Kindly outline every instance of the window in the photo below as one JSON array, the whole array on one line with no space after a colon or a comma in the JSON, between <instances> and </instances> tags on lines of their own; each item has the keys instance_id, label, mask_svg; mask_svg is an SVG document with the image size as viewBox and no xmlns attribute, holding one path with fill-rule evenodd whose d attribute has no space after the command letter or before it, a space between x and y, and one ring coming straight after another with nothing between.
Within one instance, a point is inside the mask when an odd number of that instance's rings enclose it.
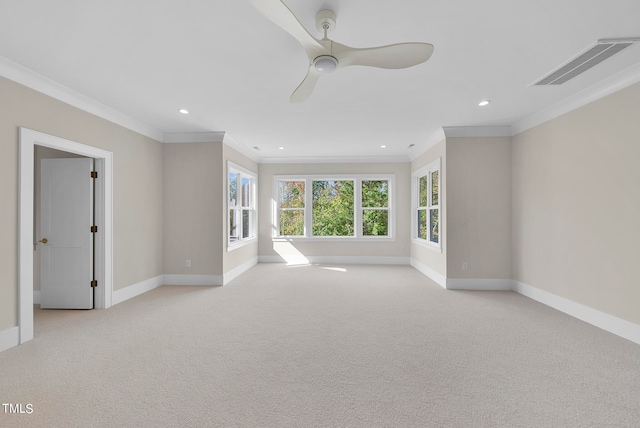
<instances>
[{"instance_id":1,"label":"window","mask_svg":"<svg viewBox=\"0 0 640 428\"><path fill-rule=\"evenodd\" d=\"M441 249L440 234L440 226L441 222L440 213L440 158L417 171L413 175L413 201L415 217L414 222L413 235L415 242L424 243L434 248Z\"/></svg>"},{"instance_id":2,"label":"window","mask_svg":"<svg viewBox=\"0 0 640 428\"><path fill-rule=\"evenodd\" d=\"M391 175L371 176L348 175L339 177L315 176L283 176L275 177L274 186L274 200L276 201L274 213L274 236L279 237L291 237L327 239L345 238L350 239L389 239L393 237L392 209L392 192L395 176Z\"/></svg>"},{"instance_id":3,"label":"window","mask_svg":"<svg viewBox=\"0 0 640 428\"><path fill-rule=\"evenodd\" d=\"M228 243L230 247L249 240L256 238L257 234L256 193L256 175L251 172L231 163L228 163L228 211L229 215L228 222L229 226L228 233Z\"/></svg>"},{"instance_id":4,"label":"window","mask_svg":"<svg viewBox=\"0 0 640 428\"><path fill-rule=\"evenodd\" d=\"M388 235L389 223L389 180L362 180L362 232L364 236L384 236Z\"/></svg>"},{"instance_id":5,"label":"window","mask_svg":"<svg viewBox=\"0 0 640 428\"><path fill-rule=\"evenodd\" d=\"M312 181L313 194L312 195L312 232L313 236L354 236L355 227L354 204L354 182L349 180L319 180L317 181Z\"/></svg>"},{"instance_id":6,"label":"window","mask_svg":"<svg viewBox=\"0 0 640 428\"><path fill-rule=\"evenodd\" d=\"M278 182L279 195L278 200L279 208L278 235L283 236L304 236L305 200L305 181L296 181L282 180Z\"/></svg>"}]
</instances>

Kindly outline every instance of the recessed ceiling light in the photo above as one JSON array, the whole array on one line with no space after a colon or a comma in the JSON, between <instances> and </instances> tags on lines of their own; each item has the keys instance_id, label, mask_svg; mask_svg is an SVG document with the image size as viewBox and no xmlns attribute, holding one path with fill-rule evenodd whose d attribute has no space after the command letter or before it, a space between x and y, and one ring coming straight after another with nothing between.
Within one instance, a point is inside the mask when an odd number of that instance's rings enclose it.
<instances>
[{"instance_id":1,"label":"recessed ceiling light","mask_svg":"<svg viewBox=\"0 0 640 428\"><path fill-rule=\"evenodd\" d=\"M380 147L383 149L387 147L386 145L381 145Z\"/></svg>"},{"instance_id":2,"label":"recessed ceiling light","mask_svg":"<svg viewBox=\"0 0 640 428\"><path fill-rule=\"evenodd\" d=\"M482 107L487 106L492 101L488 100L483 100L481 101L480 101L478 105Z\"/></svg>"},{"instance_id":3,"label":"recessed ceiling light","mask_svg":"<svg viewBox=\"0 0 640 428\"><path fill-rule=\"evenodd\" d=\"M178 110L181 114L185 114L185 115L189 114L188 110L187 110L183 108Z\"/></svg>"},{"instance_id":4,"label":"recessed ceiling light","mask_svg":"<svg viewBox=\"0 0 640 428\"><path fill-rule=\"evenodd\" d=\"M281 146L277 148L280 150L284 150L284 147Z\"/></svg>"}]
</instances>

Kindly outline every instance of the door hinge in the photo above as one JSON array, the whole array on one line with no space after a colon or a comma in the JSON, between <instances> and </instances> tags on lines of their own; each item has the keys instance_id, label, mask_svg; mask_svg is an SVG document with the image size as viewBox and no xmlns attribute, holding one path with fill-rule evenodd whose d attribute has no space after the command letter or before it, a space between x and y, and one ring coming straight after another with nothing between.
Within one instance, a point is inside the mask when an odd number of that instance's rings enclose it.
<instances>
[{"instance_id":1,"label":"door hinge","mask_svg":"<svg viewBox=\"0 0 640 428\"><path fill-rule=\"evenodd\" d=\"M98 172L96 171L91 171L91 178L95 178L94 179L98 178Z\"/></svg>"},{"instance_id":2,"label":"door hinge","mask_svg":"<svg viewBox=\"0 0 640 428\"><path fill-rule=\"evenodd\" d=\"M98 227L94 225L95 226L91 226L91 233L97 233L98 231Z\"/></svg>"},{"instance_id":3,"label":"door hinge","mask_svg":"<svg viewBox=\"0 0 640 428\"><path fill-rule=\"evenodd\" d=\"M91 288L94 288L98 286L98 284L97 280L92 280L91 283Z\"/></svg>"}]
</instances>

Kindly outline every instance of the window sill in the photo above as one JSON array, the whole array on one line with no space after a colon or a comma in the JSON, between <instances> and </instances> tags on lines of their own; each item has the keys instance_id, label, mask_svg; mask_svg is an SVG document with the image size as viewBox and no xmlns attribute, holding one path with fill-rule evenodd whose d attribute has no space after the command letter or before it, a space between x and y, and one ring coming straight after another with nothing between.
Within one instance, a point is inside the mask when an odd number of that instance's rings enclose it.
<instances>
[{"instance_id":1,"label":"window sill","mask_svg":"<svg viewBox=\"0 0 640 428\"><path fill-rule=\"evenodd\" d=\"M358 243L367 242L394 242L397 240L393 237L342 237L338 236L314 237L291 236L291 237L284 236L282 237L272 237L272 242L360 242Z\"/></svg>"},{"instance_id":2,"label":"window sill","mask_svg":"<svg viewBox=\"0 0 640 428\"><path fill-rule=\"evenodd\" d=\"M246 246L249 245L258 241L257 237L252 237L254 238L248 238L243 240L237 241L230 243L228 243L227 248L227 252L230 252L235 250Z\"/></svg>"},{"instance_id":3,"label":"window sill","mask_svg":"<svg viewBox=\"0 0 640 428\"><path fill-rule=\"evenodd\" d=\"M442 248L441 244L435 244L425 240L414 238L413 237L412 242L413 243L422 247L427 248L432 251L439 253L442 253Z\"/></svg>"}]
</instances>

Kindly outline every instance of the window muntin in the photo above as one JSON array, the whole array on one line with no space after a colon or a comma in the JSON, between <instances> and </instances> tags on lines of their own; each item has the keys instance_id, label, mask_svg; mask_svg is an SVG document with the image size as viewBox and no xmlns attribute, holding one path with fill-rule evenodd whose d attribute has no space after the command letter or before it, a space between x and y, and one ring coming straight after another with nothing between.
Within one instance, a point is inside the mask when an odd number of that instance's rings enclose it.
<instances>
[{"instance_id":1,"label":"window muntin","mask_svg":"<svg viewBox=\"0 0 640 428\"><path fill-rule=\"evenodd\" d=\"M256 197L255 193L256 183L256 176L255 174L229 162L228 167L228 239L229 247L240 242L257 238L257 232Z\"/></svg>"},{"instance_id":2,"label":"window muntin","mask_svg":"<svg viewBox=\"0 0 640 428\"><path fill-rule=\"evenodd\" d=\"M326 239L393 239L393 195L394 175L368 176L351 175L347 176L274 176L274 200L276 201L274 215L274 237L292 237Z\"/></svg>"}]
</instances>

